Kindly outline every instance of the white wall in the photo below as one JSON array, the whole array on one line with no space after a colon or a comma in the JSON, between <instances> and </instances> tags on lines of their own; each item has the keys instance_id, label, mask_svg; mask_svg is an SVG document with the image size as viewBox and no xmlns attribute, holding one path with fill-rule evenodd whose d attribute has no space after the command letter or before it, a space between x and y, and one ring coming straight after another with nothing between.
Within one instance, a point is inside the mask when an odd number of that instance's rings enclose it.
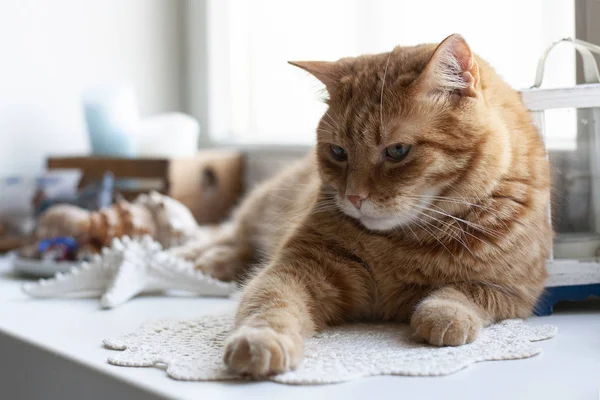
<instances>
[{"instance_id":1,"label":"white wall","mask_svg":"<svg viewBox=\"0 0 600 400\"><path fill-rule=\"evenodd\" d=\"M85 89L103 83L131 81L135 87L142 115L183 109L182 52L183 23L181 1L175 0L0 0L0 176L15 174L33 174L42 170L47 154L80 154L89 150L87 135L79 98Z\"/></svg>"}]
</instances>

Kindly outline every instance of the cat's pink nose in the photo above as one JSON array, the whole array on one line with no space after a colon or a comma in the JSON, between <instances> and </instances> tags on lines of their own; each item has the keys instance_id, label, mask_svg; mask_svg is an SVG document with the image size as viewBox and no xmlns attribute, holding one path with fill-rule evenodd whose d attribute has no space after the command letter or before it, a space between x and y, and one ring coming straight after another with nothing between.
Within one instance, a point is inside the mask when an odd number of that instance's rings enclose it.
<instances>
[{"instance_id":1,"label":"cat's pink nose","mask_svg":"<svg viewBox=\"0 0 600 400\"><path fill-rule=\"evenodd\" d=\"M357 195L347 195L348 200L356 207L354 208L360 209L362 201L365 198Z\"/></svg>"}]
</instances>

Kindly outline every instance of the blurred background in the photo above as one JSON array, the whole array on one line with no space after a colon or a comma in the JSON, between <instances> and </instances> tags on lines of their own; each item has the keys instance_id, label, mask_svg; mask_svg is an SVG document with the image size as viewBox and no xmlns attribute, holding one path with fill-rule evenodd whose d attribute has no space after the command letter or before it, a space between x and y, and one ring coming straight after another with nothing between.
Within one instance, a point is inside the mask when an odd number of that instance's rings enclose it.
<instances>
[{"instance_id":1,"label":"blurred background","mask_svg":"<svg viewBox=\"0 0 600 400\"><path fill-rule=\"evenodd\" d=\"M454 31L463 34L476 52L488 59L503 77L516 88L532 86L537 59L548 45L562 37L578 35L584 39L599 27L587 26L576 32L576 21L595 20L587 10L590 5L597 14L599 7L596 1L544 0L485 2L474 0L436 1L332 0L277 1L273 0L55 0L2 0L0 4L0 46L2 61L0 80L0 175L41 172L48 154L81 154L91 151L82 103L85 92L102 85L132 85L141 117L175 111L187 113L200 121L200 146L224 144L311 144L314 140L314 129L324 106L318 102L319 84L304 72L287 65L286 60L333 60L346 56L388 51L395 46L440 41ZM571 48L561 48L552 54L545 85L567 86L575 82L575 55Z\"/></svg>"},{"instance_id":2,"label":"blurred background","mask_svg":"<svg viewBox=\"0 0 600 400\"><path fill-rule=\"evenodd\" d=\"M57 178L64 193L65 180L78 181L78 189L93 181L111 182L105 171L121 177L162 178L163 186L156 188L189 206L201 223L219 221L243 191L305 153L315 140L315 128L325 106L319 101L321 85L308 74L287 64L287 60L333 60L347 56L388 51L396 46L440 41L453 32L463 34L475 52L487 59L516 90L532 86L538 60L547 47L563 37L575 37L598 44L600 40L600 2L593 0L510 0L491 2L472 0L434 1L365 0L52 0L0 0L0 180L0 199L0 221L34 192L41 198L52 197L48 188L41 195L39 177L54 169L78 169L82 176ZM554 177L557 190L555 224L563 232L590 231L592 177L589 171L588 144L577 109L569 108L546 113L546 139L555 166ZM548 59L543 87L571 87L582 81L579 63L571 46L558 47ZM143 192L155 186L129 180L120 181L119 191ZM38 179L24 197L22 189L11 191L30 177ZM214 193L210 204L207 193Z\"/></svg>"}]
</instances>

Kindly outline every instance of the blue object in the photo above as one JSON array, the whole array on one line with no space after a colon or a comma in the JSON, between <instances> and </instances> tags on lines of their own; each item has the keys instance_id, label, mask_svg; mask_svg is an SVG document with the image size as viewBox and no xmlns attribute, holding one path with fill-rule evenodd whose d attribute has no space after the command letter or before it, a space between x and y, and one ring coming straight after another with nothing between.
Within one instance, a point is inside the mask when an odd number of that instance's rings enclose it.
<instances>
[{"instance_id":1,"label":"blue object","mask_svg":"<svg viewBox=\"0 0 600 400\"><path fill-rule=\"evenodd\" d=\"M581 301L593 296L600 296L600 284L590 284L588 285L562 286L556 287L548 287L538 301L534 313L539 316L547 316L552 314L554 305L560 301L566 300L569 301Z\"/></svg>"},{"instance_id":2,"label":"blue object","mask_svg":"<svg viewBox=\"0 0 600 400\"><path fill-rule=\"evenodd\" d=\"M41 259L56 261L75 260L78 247L77 241L71 237L59 237L50 239L42 240L38 245L38 249L41 254Z\"/></svg>"},{"instance_id":3,"label":"blue object","mask_svg":"<svg viewBox=\"0 0 600 400\"><path fill-rule=\"evenodd\" d=\"M137 134L139 127L139 113L133 89L130 85L119 87L106 87L87 92L84 101L84 112L93 155L98 155L129 158L137 156L138 152Z\"/></svg>"}]
</instances>

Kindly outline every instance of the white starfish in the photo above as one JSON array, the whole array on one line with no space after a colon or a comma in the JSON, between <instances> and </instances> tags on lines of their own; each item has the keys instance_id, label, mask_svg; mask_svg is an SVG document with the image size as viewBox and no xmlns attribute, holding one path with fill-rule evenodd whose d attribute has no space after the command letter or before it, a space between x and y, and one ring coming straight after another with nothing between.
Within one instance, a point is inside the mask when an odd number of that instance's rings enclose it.
<instances>
[{"instance_id":1,"label":"white starfish","mask_svg":"<svg viewBox=\"0 0 600 400\"><path fill-rule=\"evenodd\" d=\"M192 263L175 257L163 250L161 245L148 236L133 240L128 237L114 239L110 248L104 248L101 256L97 256L89 263L84 263L79 267L75 267L67 274L58 273L52 279L42 279L35 283L23 284L23 291L33 297L46 298L78 295L80 297L94 297L101 296L101 306L105 308L113 308L122 304L140 293L175 290L182 290L205 296L227 297L235 291L235 284L219 281L196 270Z\"/></svg>"}]
</instances>

